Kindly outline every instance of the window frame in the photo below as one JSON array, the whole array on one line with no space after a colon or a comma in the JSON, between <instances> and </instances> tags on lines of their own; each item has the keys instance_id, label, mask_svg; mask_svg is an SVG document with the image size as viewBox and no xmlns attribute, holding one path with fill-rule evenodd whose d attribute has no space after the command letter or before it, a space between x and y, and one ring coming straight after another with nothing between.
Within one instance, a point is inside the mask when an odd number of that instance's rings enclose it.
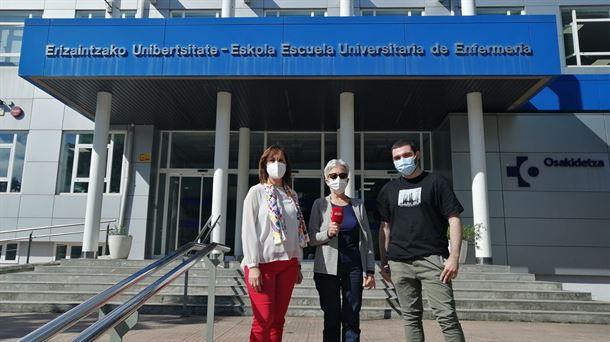
<instances>
[{"instance_id":1,"label":"window frame","mask_svg":"<svg viewBox=\"0 0 610 342\"><path fill-rule=\"evenodd\" d=\"M86 9L80 10L82 9L79 9L75 10L74 18L77 19L106 19L106 10L92 9ZM87 16L80 16L80 14L87 14ZM103 17L98 16L103 13Z\"/></svg>"},{"instance_id":2,"label":"window frame","mask_svg":"<svg viewBox=\"0 0 610 342\"><path fill-rule=\"evenodd\" d=\"M526 15L526 11L525 7L519 6L502 7L498 6L481 6L477 8L477 15ZM480 10L489 11L489 13L481 13ZM501 11L505 13L491 13L495 11Z\"/></svg>"},{"instance_id":3,"label":"window frame","mask_svg":"<svg viewBox=\"0 0 610 342\"><path fill-rule=\"evenodd\" d=\"M19 259L20 257L19 253L20 245L19 241L8 241L6 242L0 242L0 263L19 263ZM16 245L15 254L15 259L13 260L8 260L6 259L6 255L8 250L8 246L13 244Z\"/></svg>"},{"instance_id":4,"label":"window frame","mask_svg":"<svg viewBox=\"0 0 610 342\"><path fill-rule=\"evenodd\" d=\"M221 18L221 9L190 9L186 10L181 8L180 10L170 10L169 19L194 18ZM201 13L212 14L214 15L191 16L186 16L187 13ZM175 16L175 14L182 14L179 16Z\"/></svg>"},{"instance_id":5,"label":"window frame","mask_svg":"<svg viewBox=\"0 0 610 342\"><path fill-rule=\"evenodd\" d=\"M287 8L278 9L268 9L264 11L264 17L274 17L293 16L316 17L326 17L328 14L327 9L321 8L291 8L293 9ZM309 12L309 15L304 14L304 15L297 14L289 15L285 15L285 13L291 13L289 12L296 13L300 12L305 13ZM321 11L321 15L316 15L316 13L320 13Z\"/></svg>"},{"instance_id":6,"label":"window frame","mask_svg":"<svg viewBox=\"0 0 610 342\"><path fill-rule=\"evenodd\" d=\"M80 157L79 150L88 149L92 152L93 148L93 143L80 143L81 136L87 134L93 134L93 132L81 131L64 131L62 135L62 142L60 155L60 163L58 167L57 194L84 194L88 193L88 187L86 192L74 192L75 183L90 183L89 176L85 177L77 177L78 165L78 161ZM123 157L125 154L127 132L123 130L111 130L108 134L110 138L107 147L106 169L104 179L104 183L103 194L121 194L122 186L125 170L125 162L124 157L122 158L120 175L119 192L110 192L111 188L112 172L112 164L115 140L116 135L124 135L123 150ZM63 160L64 146L65 139L67 134L76 134L74 146L74 153L70 175L70 187L69 191L63 191L63 185L61 182L63 168L61 164L61 160Z\"/></svg>"},{"instance_id":7,"label":"window frame","mask_svg":"<svg viewBox=\"0 0 610 342\"><path fill-rule=\"evenodd\" d=\"M27 13L27 16L25 16L19 21L0 21L0 30L5 27L22 28L23 30L24 24L24 20L31 18L42 18L43 11L39 10L0 10L0 12ZM18 52L0 52L0 67L5 66L9 66L13 67L19 65L19 60L21 48L21 44ZM16 58L16 62L5 62L3 61L5 58L10 61L12 59ZM8 48L8 41L7 46Z\"/></svg>"},{"instance_id":8,"label":"window frame","mask_svg":"<svg viewBox=\"0 0 610 342\"><path fill-rule=\"evenodd\" d=\"M579 29L578 24L580 23L595 22L610 22L610 6L562 6L560 9L561 26L563 35L571 34L572 40L572 45L573 53L569 55L567 53L567 43L564 38L564 47L566 67L582 67L593 68L598 67L606 68L610 67L610 64L604 65L582 64L582 56L607 56L610 60L610 51L581 52L580 45L580 38L578 34ZM588 8L596 8L605 9L609 12L607 17L593 18L586 18L578 19L577 12L580 9L585 9ZM563 22L564 13L570 13L571 22L567 23ZM576 64L569 64L568 59L575 57ZM570 33L565 32L569 27Z\"/></svg>"},{"instance_id":9,"label":"window frame","mask_svg":"<svg viewBox=\"0 0 610 342\"><path fill-rule=\"evenodd\" d=\"M385 12L390 13L394 12L398 15L403 12L406 12L402 15L411 16L425 16L425 8L409 7L407 8L360 8L360 16L386 16L385 14L378 15L378 12ZM371 12L371 14L362 14L367 12ZM412 12L420 12L418 14Z\"/></svg>"},{"instance_id":10,"label":"window frame","mask_svg":"<svg viewBox=\"0 0 610 342\"><path fill-rule=\"evenodd\" d=\"M13 193L17 194L20 193L23 185L23 176L25 168L25 157L27 150L27 139L28 133L25 131L0 131L2 133L12 134L13 138L12 143L0 143L0 149L9 149L9 156L7 173L6 177L0 176L0 182L6 182L7 186L6 191L0 191L0 193L5 194ZM21 172L21 185L19 191L11 191L12 187L13 176L16 150L17 138L19 134L25 135L26 143L25 141L24 157L24 161Z\"/></svg>"}]
</instances>

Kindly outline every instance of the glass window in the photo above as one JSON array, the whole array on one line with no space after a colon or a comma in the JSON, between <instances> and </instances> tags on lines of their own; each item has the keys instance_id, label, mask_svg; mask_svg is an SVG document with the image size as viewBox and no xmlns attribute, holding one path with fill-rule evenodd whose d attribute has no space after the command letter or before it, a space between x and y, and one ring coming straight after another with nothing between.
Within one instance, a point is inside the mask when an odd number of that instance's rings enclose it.
<instances>
[{"instance_id":1,"label":"glass window","mask_svg":"<svg viewBox=\"0 0 610 342\"><path fill-rule=\"evenodd\" d=\"M286 9L284 10L269 10L265 11L265 16L268 17L294 16L312 16L310 17L319 16L326 16L326 10L322 9Z\"/></svg>"},{"instance_id":2,"label":"glass window","mask_svg":"<svg viewBox=\"0 0 610 342\"><path fill-rule=\"evenodd\" d=\"M0 10L0 66L16 66L19 62L19 57L23 35L23 23L26 18L42 18L42 11L10 11Z\"/></svg>"},{"instance_id":3,"label":"glass window","mask_svg":"<svg viewBox=\"0 0 610 342\"><path fill-rule=\"evenodd\" d=\"M0 132L0 192L20 192L22 183L25 153L27 138L27 133Z\"/></svg>"},{"instance_id":4,"label":"glass window","mask_svg":"<svg viewBox=\"0 0 610 342\"><path fill-rule=\"evenodd\" d=\"M213 169L215 146L215 138L214 133L208 132L172 132L171 138L170 157L170 168Z\"/></svg>"},{"instance_id":5,"label":"glass window","mask_svg":"<svg viewBox=\"0 0 610 342\"><path fill-rule=\"evenodd\" d=\"M321 170L321 133L306 133L274 132L272 133L268 133L267 142L267 146L274 144L279 144L283 146L290 160L292 169L294 170L305 169Z\"/></svg>"},{"instance_id":6,"label":"glass window","mask_svg":"<svg viewBox=\"0 0 610 342\"><path fill-rule=\"evenodd\" d=\"M333 132L324 132L324 155L323 166L325 166L328 161L332 159L336 159L338 155L337 146L337 134Z\"/></svg>"},{"instance_id":7,"label":"glass window","mask_svg":"<svg viewBox=\"0 0 610 342\"><path fill-rule=\"evenodd\" d=\"M5 259L3 260L10 261L16 260L17 256L18 244L16 243L10 243L6 245L6 248Z\"/></svg>"},{"instance_id":8,"label":"glass window","mask_svg":"<svg viewBox=\"0 0 610 342\"><path fill-rule=\"evenodd\" d=\"M476 12L477 15L524 15L525 11L523 7L477 7Z\"/></svg>"},{"instance_id":9,"label":"glass window","mask_svg":"<svg viewBox=\"0 0 610 342\"><path fill-rule=\"evenodd\" d=\"M258 165L261 156L265 149L264 133L260 132L251 133L250 140L250 168L258 171ZM258 176L256 179L258 180Z\"/></svg>"},{"instance_id":10,"label":"glass window","mask_svg":"<svg viewBox=\"0 0 610 342\"><path fill-rule=\"evenodd\" d=\"M122 10L121 13L121 18L135 18L137 10Z\"/></svg>"},{"instance_id":11,"label":"glass window","mask_svg":"<svg viewBox=\"0 0 610 342\"><path fill-rule=\"evenodd\" d=\"M58 180L58 193L86 193L88 189L90 167L92 151L93 134L87 133L80 133L68 132L64 133L61 150ZM107 157L107 164L104 188L104 193L119 193L121 190L122 168L125 145L125 133L119 132L110 132L109 139Z\"/></svg>"},{"instance_id":12,"label":"glass window","mask_svg":"<svg viewBox=\"0 0 610 342\"><path fill-rule=\"evenodd\" d=\"M382 9L361 9L361 16L421 16L425 14L424 10L420 8L384 8Z\"/></svg>"},{"instance_id":13,"label":"glass window","mask_svg":"<svg viewBox=\"0 0 610 342\"><path fill-rule=\"evenodd\" d=\"M364 132L364 170L394 170L392 159L391 150L392 145L399 139L406 139L415 141L417 144L421 144L420 139L420 133L370 133Z\"/></svg>"},{"instance_id":14,"label":"glass window","mask_svg":"<svg viewBox=\"0 0 610 342\"><path fill-rule=\"evenodd\" d=\"M561 8L565 52L567 65L582 66L606 66L610 65L610 19L610 6L601 7L591 6L589 7L579 7Z\"/></svg>"},{"instance_id":15,"label":"glass window","mask_svg":"<svg viewBox=\"0 0 610 342\"><path fill-rule=\"evenodd\" d=\"M56 245L55 258L55 260L59 260L66 259L67 253L67 245L63 245L63 244L61 245Z\"/></svg>"},{"instance_id":16,"label":"glass window","mask_svg":"<svg viewBox=\"0 0 610 342\"><path fill-rule=\"evenodd\" d=\"M77 259L81 257L82 251L82 246L71 246L70 251L70 258L73 259Z\"/></svg>"},{"instance_id":17,"label":"glass window","mask_svg":"<svg viewBox=\"0 0 610 342\"><path fill-rule=\"evenodd\" d=\"M104 10L77 10L75 16L75 18L79 18L98 19L104 19L106 15L106 11Z\"/></svg>"},{"instance_id":18,"label":"glass window","mask_svg":"<svg viewBox=\"0 0 610 342\"><path fill-rule=\"evenodd\" d=\"M173 18L206 18L204 17L211 18L218 18L221 16L220 9L212 9L210 10L178 10L170 12L170 17Z\"/></svg>"}]
</instances>

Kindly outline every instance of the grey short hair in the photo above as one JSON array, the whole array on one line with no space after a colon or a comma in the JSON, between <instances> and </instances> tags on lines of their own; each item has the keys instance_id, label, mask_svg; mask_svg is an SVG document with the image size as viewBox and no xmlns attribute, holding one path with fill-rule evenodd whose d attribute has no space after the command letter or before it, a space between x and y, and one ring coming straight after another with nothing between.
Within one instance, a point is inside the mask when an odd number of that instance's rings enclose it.
<instances>
[{"instance_id":1,"label":"grey short hair","mask_svg":"<svg viewBox=\"0 0 610 342\"><path fill-rule=\"evenodd\" d=\"M345 168L347 174L348 173L349 175L350 168L349 170L349 165L344 161L341 159L331 159L326 165L324 169L324 177L327 178L330 172L333 168L338 167L340 166Z\"/></svg>"}]
</instances>

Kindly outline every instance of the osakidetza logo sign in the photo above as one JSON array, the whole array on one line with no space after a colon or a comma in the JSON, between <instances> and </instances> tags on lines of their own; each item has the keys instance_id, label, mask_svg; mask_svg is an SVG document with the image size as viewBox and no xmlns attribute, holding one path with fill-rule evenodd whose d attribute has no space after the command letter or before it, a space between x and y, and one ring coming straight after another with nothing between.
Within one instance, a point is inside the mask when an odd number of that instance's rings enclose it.
<instances>
[{"instance_id":1,"label":"osakidetza logo sign","mask_svg":"<svg viewBox=\"0 0 610 342\"><path fill-rule=\"evenodd\" d=\"M544 173L544 168L565 168L576 169L580 168L584 169L595 168L603 168L607 165L604 160L587 157L563 157L559 158L547 156L543 158L541 166L534 162L528 162L529 158L528 156L516 156L514 164L508 164L506 167L506 177L516 178L519 187L530 187L531 183L525 178L533 179Z\"/></svg>"}]
</instances>

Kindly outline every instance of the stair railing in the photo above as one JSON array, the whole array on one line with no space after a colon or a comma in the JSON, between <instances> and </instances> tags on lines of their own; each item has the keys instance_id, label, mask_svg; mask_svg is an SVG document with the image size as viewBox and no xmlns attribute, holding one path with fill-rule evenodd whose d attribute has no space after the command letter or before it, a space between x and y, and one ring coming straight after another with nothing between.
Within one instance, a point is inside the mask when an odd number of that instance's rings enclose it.
<instances>
[{"instance_id":1,"label":"stair railing","mask_svg":"<svg viewBox=\"0 0 610 342\"><path fill-rule=\"evenodd\" d=\"M176 250L145 267L51 321L18 340L24 342L33 342L46 341L74 325L97 310L101 310L108 302L145 278L177 259L191 252L195 252L181 263L155 281L119 307L107 314L103 313L104 318L83 331L76 341L91 341L105 332L123 321L137 310L149 299L173 281L214 250L224 253L231 251L229 247L217 243L203 244L196 242L205 240L213 229L220 217L217 217L211 225L210 217L194 242L187 243ZM207 263L214 266L209 270L214 275L219 261ZM214 308L211 308L212 330L209 325L207 329L213 331L213 322ZM215 288L208 292L215 293ZM211 310L208 306L208 316ZM215 287L215 283L210 286Z\"/></svg>"}]
</instances>

